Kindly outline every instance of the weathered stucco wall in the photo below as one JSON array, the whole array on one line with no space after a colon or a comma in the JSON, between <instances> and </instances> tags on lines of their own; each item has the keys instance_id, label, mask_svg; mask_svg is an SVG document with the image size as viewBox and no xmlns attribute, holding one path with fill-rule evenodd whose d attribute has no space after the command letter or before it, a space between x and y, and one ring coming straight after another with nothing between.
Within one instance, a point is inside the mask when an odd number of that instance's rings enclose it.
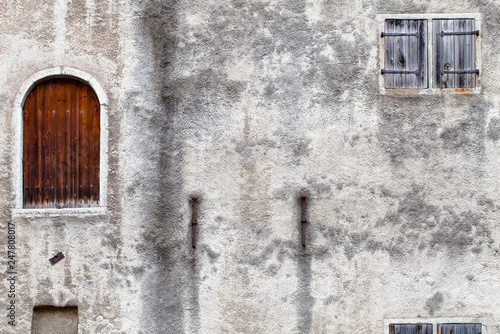
<instances>
[{"instance_id":1,"label":"weathered stucco wall","mask_svg":"<svg viewBox=\"0 0 500 334\"><path fill-rule=\"evenodd\" d=\"M0 2L0 241L7 245L8 222L16 225L16 327L7 325L8 317L2 316L1 329L7 333L30 333L33 306L78 306L79 333L384 333L384 319L469 318L484 323L489 334L500 333L500 198L497 190L500 186L500 72L500 4L493 1L301 1L219 1L20 0ZM107 214L33 217L14 215L15 141L14 114L20 87L34 73L59 66L77 69L94 76L108 96L109 138L108 199ZM380 39L377 14L481 13L479 45L482 59L479 94L380 94ZM189 195L200 195L197 249L191 248L191 212ZM300 193L308 193L307 247L300 243ZM0 305L6 313L9 285L6 265L1 266ZM67 258L52 266L48 259L61 250Z\"/></svg>"}]
</instances>

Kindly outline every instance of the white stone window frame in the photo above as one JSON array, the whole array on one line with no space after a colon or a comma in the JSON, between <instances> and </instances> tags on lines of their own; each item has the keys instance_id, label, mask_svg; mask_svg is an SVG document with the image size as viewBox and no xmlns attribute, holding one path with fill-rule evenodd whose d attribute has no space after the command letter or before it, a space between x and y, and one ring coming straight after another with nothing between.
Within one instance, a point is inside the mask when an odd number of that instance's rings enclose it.
<instances>
[{"instance_id":1,"label":"white stone window frame","mask_svg":"<svg viewBox=\"0 0 500 334\"><path fill-rule=\"evenodd\" d=\"M13 121L13 126L15 133L14 145L13 174L13 185L15 201L12 216L31 217L42 217L61 216L102 215L107 213L108 155L108 99L104 90L95 78L90 74L74 68L60 66L53 68L40 71L30 76L21 86L15 100L15 107ZM38 84L46 80L56 78L67 78L76 80L84 83L91 87L96 94L100 104L100 162L99 207L77 208L63 208L59 209L51 208L26 209L23 207L23 107L26 99L33 88Z\"/></svg>"},{"instance_id":2,"label":"white stone window frame","mask_svg":"<svg viewBox=\"0 0 500 334\"><path fill-rule=\"evenodd\" d=\"M481 38L482 34L481 27L481 13L443 13L441 14L382 14L376 15L376 19L378 27L379 51L379 60L380 68L378 69L379 81L379 89L381 94L393 94L424 95L447 94L479 94L481 90L481 78L482 74L481 63ZM475 30L479 30L480 34L476 37L475 54L476 69L479 69L479 73L476 78L476 88L434 88L432 81L434 71L432 62L433 56L433 26L432 21L438 19L475 19ZM384 77L380 70L385 68L385 38L381 38L381 34L385 29L385 21L389 19L408 20L427 20L427 48L428 88L400 88L396 89L390 88L385 88Z\"/></svg>"},{"instance_id":3,"label":"white stone window frame","mask_svg":"<svg viewBox=\"0 0 500 334\"><path fill-rule=\"evenodd\" d=\"M452 323L454 324L458 323L462 324L467 324L474 323L481 324L481 334L487 334L485 323L485 319L481 318L470 318L454 317L452 318L418 318L396 319L384 319L384 334L389 334L389 324L432 324L433 334L438 334L438 324L445 324Z\"/></svg>"}]
</instances>

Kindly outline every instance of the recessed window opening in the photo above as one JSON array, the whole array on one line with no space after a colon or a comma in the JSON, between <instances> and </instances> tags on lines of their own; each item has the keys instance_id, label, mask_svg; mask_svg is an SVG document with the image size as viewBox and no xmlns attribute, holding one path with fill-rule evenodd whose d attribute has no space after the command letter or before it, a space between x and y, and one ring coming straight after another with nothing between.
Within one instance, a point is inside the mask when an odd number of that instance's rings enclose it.
<instances>
[{"instance_id":1,"label":"recessed window opening","mask_svg":"<svg viewBox=\"0 0 500 334\"><path fill-rule=\"evenodd\" d=\"M33 312L32 327L31 334L78 334L78 307L62 307L44 306L34 307Z\"/></svg>"}]
</instances>

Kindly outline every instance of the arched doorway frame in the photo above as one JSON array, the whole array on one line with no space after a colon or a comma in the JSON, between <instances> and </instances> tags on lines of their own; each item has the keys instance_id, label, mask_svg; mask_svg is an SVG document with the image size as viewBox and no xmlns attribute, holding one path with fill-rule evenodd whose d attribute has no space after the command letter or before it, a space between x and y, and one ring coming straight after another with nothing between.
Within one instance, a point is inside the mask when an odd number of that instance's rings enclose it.
<instances>
[{"instance_id":1,"label":"arched doorway frame","mask_svg":"<svg viewBox=\"0 0 500 334\"><path fill-rule=\"evenodd\" d=\"M83 214L103 214L107 212L108 146L108 98L103 88L93 76L83 71L68 67L57 67L40 71L30 76L21 86L15 100L15 107L13 121L13 127L15 131L15 141L13 165L13 187L15 195L15 199L13 215L30 216L53 216ZM68 78L76 80L86 84L92 88L96 94L100 105L100 169L99 173L100 181L99 187L100 207L82 208L44 209L23 209L23 108L25 101L29 94L36 85L44 81L53 78Z\"/></svg>"}]
</instances>

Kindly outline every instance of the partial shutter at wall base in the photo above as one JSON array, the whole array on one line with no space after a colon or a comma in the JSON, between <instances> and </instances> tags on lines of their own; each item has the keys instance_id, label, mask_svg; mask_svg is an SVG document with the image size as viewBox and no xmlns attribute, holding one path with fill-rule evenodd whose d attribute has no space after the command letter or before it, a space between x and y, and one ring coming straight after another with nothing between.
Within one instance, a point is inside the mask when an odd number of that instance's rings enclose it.
<instances>
[{"instance_id":1,"label":"partial shutter at wall base","mask_svg":"<svg viewBox=\"0 0 500 334\"><path fill-rule=\"evenodd\" d=\"M432 334L433 332L432 324L390 324L389 327L389 334Z\"/></svg>"},{"instance_id":2,"label":"partial shutter at wall base","mask_svg":"<svg viewBox=\"0 0 500 334\"><path fill-rule=\"evenodd\" d=\"M482 325L478 323L458 323L456 324L440 324L438 327L438 334L481 334Z\"/></svg>"}]
</instances>

